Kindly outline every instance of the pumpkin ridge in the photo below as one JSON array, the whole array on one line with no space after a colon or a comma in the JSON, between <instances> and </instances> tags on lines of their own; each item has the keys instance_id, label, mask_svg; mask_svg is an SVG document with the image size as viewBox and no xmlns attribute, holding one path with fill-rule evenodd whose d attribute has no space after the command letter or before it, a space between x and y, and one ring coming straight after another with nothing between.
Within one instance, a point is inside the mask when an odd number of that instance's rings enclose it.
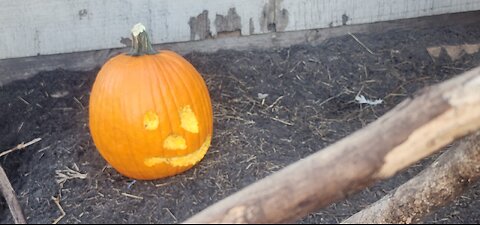
<instances>
[{"instance_id":1,"label":"pumpkin ridge","mask_svg":"<svg viewBox=\"0 0 480 225\"><path fill-rule=\"evenodd\" d=\"M129 80L131 76L136 76L136 72L135 74L129 71L123 74L122 79L124 79L120 84L125 85L130 89L126 92L123 92L123 95L120 101L124 101L123 106L121 104L121 111L125 110L129 110L129 112L125 114L129 116L133 114L131 111L134 108L139 108L140 104L139 97L141 100L141 96L133 94L126 94L128 93L132 93L142 88L140 88L133 85L129 82L125 82L126 77ZM134 142L137 138L134 131L128 130L124 138L128 139L127 144L128 142L128 151L130 156L131 164L134 168L134 170L138 171L142 174L144 174L143 165L141 165L139 155L133 150L138 148ZM135 80L135 85L143 85L145 77L141 76ZM124 105L131 105L124 102L129 101L134 103L138 105L131 108L124 109ZM135 67L142 69L145 69L144 61L139 61L140 63L135 64ZM137 121L134 118L133 121ZM126 87L123 86L122 89Z\"/></svg>"},{"instance_id":2,"label":"pumpkin ridge","mask_svg":"<svg viewBox=\"0 0 480 225\"><path fill-rule=\"evenodd\" d=\"M99 108L104 109L101 111L105 110L105 96L107 96L108 92L108 88L111 84L113 81L105 76L101 76L102 80L96 88L96 90L99 90L99 96L96 96L96 102L97 100L96 106ZM100 125L99 126L96 130L98 130L98 132L102 132L103 130L107 130L107 124L106 124L104 119L102 118L98 118L98 114L95 117L95 123ZM104 141L101 139L99 144L101 145L105 145ZM113 109L108 109L108 107L106 111L109 111L109 113L113 113ZM103 117L104 113L100 115ZM91 108L90 110L91 110L95 108Z\"/></svg>"},{"instance_id":3,"label":"pumpkin ridge","mask_svg":"<svg viewBox=\"0 0 480 225\"><path fill-rule=\"evenodd\" d=\"M185 59L181 57L175 53L170 51L166 51L166 54L162 54L171 59L172 62L175 62L177 67L180 65L176 62L181 61L185 64L187 68L181 67L184 73L194 74L193 78L195 85L201 86L202 88L206 90L205 92L201 91L197 91L198 96L201 96L201 100L202 102L200 107L202 112L201 118L207 117L212 118L212 124L213 122L213 115L211 110L212 104L210 100L209 90L207 86L200 73L194 68L192 64ZM207 128L205 132L207 133L213 130L211 123L207 123Z\"/></svg>"},{"instance_id":4,"label":"pumpkin ridge","mask_svg":"<svg viewBox=\"0 0 480 225\"><path fill-rule=\"evenodd\" d=\"M165 72L161 66L162 65L155 61L152 63L150 63L150 66L158 73L151 75L150 75L155 82L151 82L153 86L157 86L161 95L159 98L161 102L163 111L162 113L165 113L167 118L169 128L169 132L166 132L168 137L168 133L170 133L174 131L173 125L171 121L171 116L167 106L166 98L165 100L165 95L167 92L161 84L162 83L160 80L160 76L165 73ZM162 145L162 148L160 148L160 151L162 155L166 154L165 148L164 150ZM155 56L151 56L154 58L155 60ZM162 133L162 137L163 139L163 135Z\"/></svg>"},{"instance_id":5,"label":"pumpkin ridge","mask_svg":"<svg viewBox=\"0 0 480 225\"><path fill-rule=\"evenodd\" d=\"M150 94L152 97L152 99L151 101L153 106L153 110L157 115L158 113L158 108L156 100L158 100L152 96L157 96L156 95L154 92L154 82L152 82L153 78L152 80L152 75L150 74L148 74L148 78L147 82L149 83L150 90Z\"/></svg>"},{"instance_id":6,"label":"pumpkin ridge","mask_svg":"<svg viewBox=\"0 0 480 225\"><path fill-rule=\"evenodd\" d=\"M214 131L213 130L212 124L213 126L213 119L212 104L210 96L209 90L206 84L206 81L204 81L202 75L190 64L191 65L186 68L185 69L191 73L195 73L194 72L199 74L199 76L195 76L196 84L200 86L205 90L207 91L203 92L199 92L202 97L202 105L201 105L203 109L205 114L204 115L212 119L211 123L207 123L207 128L208 132Z\"/></svg>"},{"instance_id":7,"label":"pumpkin ridge","mask_svg":"<svg viewBox=\"0 0 480 225\"><path fill-rule=\"evenodd\" d=\"M172 66L171 61L164 60L169 63L164 63L164 66L170 73L167 74L173 74L169 76L166 76L167 83L171 86L178 87L181 91L185 97L181 101L177 101L176 107L175 108L177 109L176 114L178 116L180 123L180 127L184 136L185 136L189 135L189 131L182 126L182 119L180 112L184 107L193 105L195 104L195 100L192 96L190 92L188 87L181 82L179 78L184 76L187 74L180 73L176 68ZM195 147L200 145L200 141L199 140L200 136L195 134L195 139L194 137L193 141L195 143ZM186 99L187 103L184 102ZM177 99L176 97L173 98ZM192 140L191 137L190 140Z\"/></svg>"},{"instance_id":8,"label":"pumpkin ridge","mask_svg":"<svg viewBox=\"0 0 480 225\"><path fill-rule=\"evenodd\" d=\"M157 79L156 74L150 74L149 72L148 77L148 81L150 90L150 94L152 97L152 103L154 112L158 115L159 113L163 113L163 109L162 112L159 112L159 107L160 109L162 108L158 105L163 105L166 109L165 104L162 96L163 95L159 96L154 91L156 87L155 87L158 82ZM163 154L164 154L164 149L162 148L156 148L158 149L153 148L149 148L149 149L146 154L154 154L159 152ZM160 136L164 136L163 135L162 129L157 128L155 130ZM158 116L159 121L159 125L157 126L161 127L165 125L160 123L161 119L160 119L162 115ZM168 119L168 126L170 126L170 130L172 129L172 125ZM168 118L168 113L167 116Z\"/></svg>"},{"instance_id":9,"label":"pumpkin ridge","mask_svg":"<svg viewBox=\"0 0 480 225\"><path fill-rule=\"evenodd\" d=\"M112 77L104 76L104 77L106 81L102 87L106 89L108 91L102 91L101 93L105 95L100 99L105 99L104 96L108 94L108 98L113 98L110 100L117 101L116 97L111 96L112 90L114 89L115 85L118 81L119 77ZM111 104L112 103L107 101L107 102L102 104L101 107L106 108L107 108L108 115L114 115L115 113L115 108L113 108L118 106L116 104L112 107L104 107ZM102 124L102 128L100 132L109 130L108 124L106 124L106 120L103 118L101 118L100 123ZM109 147L109 155L113 154L113 152ZM117 161L119 161L113 158L115 157L108 157L113 159L115 163ZM106 70L110 71L111 67ZM117 132L115 130L111 132ZM105 142L102 144L106 144ZM105 116L105 114L102 115Z\"/></svg>"},{"instance_id":10,"label":"pumpkin ridge","mask_svg":"<svg viewBox=\"0 0 480 225\"><path fill-rule=\"evenodd\" d=\"M196 106L196 101L192 99L192 94L192 93L185 82L183 76L175 76L174 79L177 79L185 91L186 92L190 102L193 103L189 106L191 107L195 107L191 110L196 114L197 114L197 119L199 113L198 109ZM168 67L175 71L176 74L188 74L192 76L195 76L195 74L191 75L191 73L185 73L183 70L181 71L178 70L177 67L181 67L185 65L180 65L176 63L178 59L169 60L169 62L175 63L175 67L170 64L169 63ZM196 146L200 146L201 144L200 137L204 137L206 131L199 126L199 131L195 142ZM204 113L200 113L200 118L205 118L205 114ZM167 54L162 54L162 56L170 56ZM194 96L202 96L200 95L193 95ZM201 99L200 97L201 101L203 101L202 97ZM197 113L194 112L197 111ZM184 107L186 106L181 106Z\"/></svg>"},{"instance_id":11,"label":"pumpkin ridge","mask_svg":"<svg viewBox=\"0 0 480 225\"><path fill-rule=\"evenodd\" d=\"M182 88L187 94L188 100L189 102L194 104L195 102L192 98L191 94L190 94L189 90L185 84L176 80L169 80L172 79L177 79L183 76L178 71L168 63L163 64L163 65L168 72L169 68L172 73L171 73L176 75L172 76L166 76L165 79L167 82L169 86L171 86L173 81L176 85L177 86L183 86ZM200 141L201 133L199 132L195 139L195 144L196 146L200 146ZM182 133L185 138L186 135L186 131L182 128ZM177 111L176 114L178 117L179 121L181 120L179 112ZM158 55L161 57L155 59L158 61L160 61L163 54ZM176 109L178 110L179 108L179 104L176 104ZM168 62L169 61L162 59L163 60ZM180 106L183 107L185 106Z\"/></svg>"},{"instance_id":12,"label":"pumpkin ridge","mask_svg":"<svg viewBox=\"0 0 480 225\"><path fill-rule=\"evenodd\" d=\"M165 62L159 61L158 56L157 54L156 56L151 58L154 62L151 64L156 66L157 70L158 70L162 71L160 76L156 76L156 77L159 81L160 79L167 85L159 85L163 88L165 88L165 92L169 94L167 95L163 94L163 99L168 102L169 99L169 103L172 104L174 109L178 109L179 104L177 98L175 94L171 89L173 86L169 80L169 74L170 74L168 70L165 66ZM186 136L184 130L180 130L180 133L176 130L171 122L173 118L174 119L178 121L180 121L180 119L178 113L174 113L172 116L172 113L168 112L168 107L165 108L171 127L170 132L173 133L177 133L184 137ZM164 98L168 98L168 100L166 99ZM184 151L188 151L188 149Z\"/></svg>"},{"instance_id":13,"label":"pumpkin ridge","mask_svg":"<svg viewBox=\"0 0 480 225\"><path fill-rule=\"evenodd\" d=\"M105 116L110 114L110 116L114 115L116 105L112 106L112 101L117 101L117 98L113 97L111 94L116 82L118 82L119 77L110 77L106 75L113 68L110 68L111 63L109 60L104 68L100 71L99 82L94 82L99 85L95 85L93 90L100 94L93 94L94 98L95 107L90 108L91 111L98 107L102 113L99 113L100 117L97 115L94 116L95 120L95 124L92 132L99 133L110 130L106 121ZM107 152L100 152L103 157L107 160L109 164L115 164L119 161L114 157L110 157L114 153L110 147L106 147ZM103 138L96 141L97 149L99 145L100 146L108 146L108 142L105 142ZM114 130L110 132L118 132ZM109 101L105 99L111 99Z\"/></svg>"}]
</instances>

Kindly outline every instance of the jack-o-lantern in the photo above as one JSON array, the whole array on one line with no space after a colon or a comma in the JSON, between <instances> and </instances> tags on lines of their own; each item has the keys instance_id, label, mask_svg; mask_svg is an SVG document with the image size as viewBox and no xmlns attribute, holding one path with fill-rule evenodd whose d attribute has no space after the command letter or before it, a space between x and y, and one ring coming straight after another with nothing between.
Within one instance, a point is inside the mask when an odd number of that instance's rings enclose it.
<instances>
[{"instance_id":1,"label":"jack-o-lantern","mask_svg":"<svg viewBox=\"0 0 480 225\"><path fill-rule=\"evenodd\" d=\"M207 87L201 76L191 64L178 54L170 51L163 51L157 52L151 47L144 25L138 24L132 29L133 46L130 54L122 54L114 57L104 64L98 74L91 91L89 111L89 126L96 147L109 164L119 172L128 177L145 180L156 179L174 175L190 169L202 159L209 148L212 136L213 124L211 103Z\"/></svg>"}]
</instances>

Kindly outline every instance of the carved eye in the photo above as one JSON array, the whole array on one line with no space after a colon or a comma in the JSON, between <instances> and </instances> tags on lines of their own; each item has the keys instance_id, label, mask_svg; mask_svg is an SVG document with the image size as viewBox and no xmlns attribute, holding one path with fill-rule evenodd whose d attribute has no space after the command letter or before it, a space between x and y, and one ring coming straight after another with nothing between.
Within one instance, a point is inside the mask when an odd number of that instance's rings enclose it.
<instances>
[{"instance_id":1,"label":"carved eye","mask_svg":"<svg viewBox=\"0 0 480 225\"><path fill-rule=\"evenodd\" d=\"M191 132L192 133L198 133L199 131L198 122L196 117L194 113L189 105L188 105L184 107L183 107L180 112L181 127L187 131Z\"/></svg>"}]
</instances>

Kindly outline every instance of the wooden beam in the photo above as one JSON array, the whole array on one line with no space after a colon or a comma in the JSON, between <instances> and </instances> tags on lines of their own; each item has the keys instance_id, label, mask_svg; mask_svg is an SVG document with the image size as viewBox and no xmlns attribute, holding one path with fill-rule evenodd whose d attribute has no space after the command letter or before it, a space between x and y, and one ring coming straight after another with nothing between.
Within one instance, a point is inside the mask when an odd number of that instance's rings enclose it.
<instances>
[{"instance_id":1,"label":"wooden beam","mask_svg":"<svg viewBox=\"0 0 480 225\"><path fill-rule=\"evenodd\" d=\"M15 191L13 189L3 168L0 165L0 190L6 201L11 213L13 217L14 222L17 224L26 224L26 221L24 217L19 203L16 197Z\"/></svg>"},{"instance_id":2,"label":"wooden beam","mask_svg":"<svg viewBox=\"0 0 480 225\"><path fill-rule=\"evenodd\" d=\"M438 159L422 172L381 199L367 208L357 213L343 222L347 224L369 224L373 223L390 224L405 224L418 223L426 216L433 212L437 209L451 202L467 190L467 188L480 179L480 131L461 141L441 155Z\"/></svg>"},{"instance_id":3,"label":"wooden beam","mask_svg":"<svg viewBox=\"0 0 480 225\"><path fill-rule=\"evenodd\" d=\"M411 98L405 100L373 123L330 146L271 175L249 186L227 198L213 205L186 221L186 223L270 223L291 222L332 203L341 200L381 179L386 179L403 169L438 150L449 143L480 128L480 67L437 85L423 89Z\"/></svg>"}]
</instances>

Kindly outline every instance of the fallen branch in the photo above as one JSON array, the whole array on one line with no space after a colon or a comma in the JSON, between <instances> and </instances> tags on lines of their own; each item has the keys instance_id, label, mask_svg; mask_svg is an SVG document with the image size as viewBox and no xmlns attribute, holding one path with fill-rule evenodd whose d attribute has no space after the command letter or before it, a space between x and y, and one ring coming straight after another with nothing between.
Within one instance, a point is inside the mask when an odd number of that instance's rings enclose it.
<instances>
[{"instance_id":1,"label":"fallen branch","mask_svg":"<svg viewBox=\"0 0 480 225\"><path fill-rule=\"evenodd\" d=\"M440 156L436 161L418 175L399 187L391 193L387 195L372 205L349 218L343 222L348 224L381 223L385 224L418 223L421 219L442 206L447 204L463 193L470 185L480 179L480 131L459 142L458 146L451 148Z\"/></svg>"},{"instance_id":2,"label":"fallen branch","mask_svg":"<svg viewBox=\"0 0 480 225\"><path fill-rule=\"evenodd\" d=\"M16 197L15 191L14 191L6 174L2 167L0 165L0 187L2 194L4 197L12 215L13 219L16 224L26 224L26 221L24 217L19 203Z\"/></svg>"},{"instance_id":3,"label":"fallen branch","mask_svg":"<svg viewBox=\"0 0 480 225\"><path fill-rule=\"evenodd\" d=\"M4 151L0 153L0 158L11 153L15 151L20 150L25 148L42 140L41 138L37 138L29 142L25 143L18 144L18 145L11 149Z\"/></svg>"},{"instance_id":4,"label":"fallen branch","mask_svg":"<svg viewBox=\"0 0 480 225\"><path fill-rule=\"evenodd\" d=\"M265 178L208 208L186 221L186 223L270 223L291 222L332 203L341 200L381 179L386 179L403 169L438 150L454 140L480 129L480 67L441 84L424 89L412 98L407 99L373 123L330 146Z\"/></svg>"}]
</instances>

